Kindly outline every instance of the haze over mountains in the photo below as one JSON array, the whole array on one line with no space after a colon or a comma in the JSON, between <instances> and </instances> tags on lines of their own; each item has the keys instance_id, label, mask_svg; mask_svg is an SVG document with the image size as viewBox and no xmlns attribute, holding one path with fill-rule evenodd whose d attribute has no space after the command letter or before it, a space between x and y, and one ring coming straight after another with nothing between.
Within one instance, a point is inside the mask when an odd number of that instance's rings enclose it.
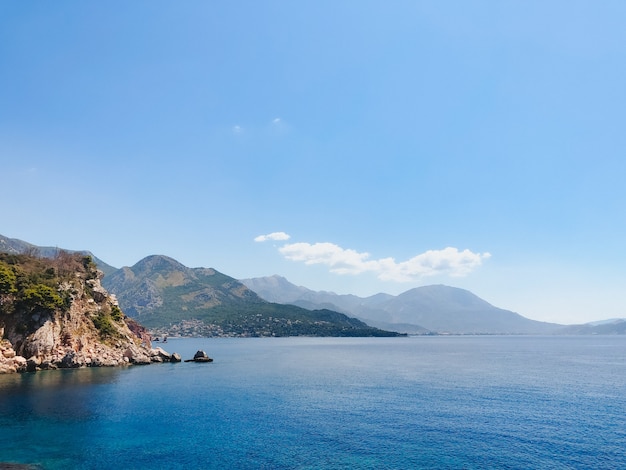
<instances>
[{"instance_id":1,"label":"haze over mountains","mask_svg":"<svg viewBox=\"0 0 626 470\"><path fill-rule=\"evenodd\" d=\"M274 302L294 304L307 308L326 308L336 310L360 319L372 326L412 334L436 333L443 334L626 334L626 319L620 318L579 325L564 325L530 320L514 312L495 307L467 290L443 285L434 285L414 288L396 296L382 293L364 298L352 295L342 295L324 291L314 291L291 283L286 279L278 275L243 280L243 283L256 292L263 298Z\"/></svg>"},{"instance_id":2,"label":"haze over mountains","mask_svg":"<svg viewBox=\"0 0 626 470\"><path fill-rule=\"evenodd\" d=\"M289 335L306 334L329 335L385 335L384 330L412 334L626 334L626 319L616 319L582 325L561 325L531 320L513 312L495 307L467 290L441 285L418 287L396 296L381 293L365 298L322 291L315 291L295 285L279 275L249 279L238 280L210 268L188 268L172 258L160 255L148 256L131 267L114 268L86 251L81 251L91 255L105 274L103 285L118 297L121 307L128 315L153 328L174 327L177 331L210 336L224 333L248 335ZM0 250L14 253L37 250L41 256L52 257L58 252L59 248L41 247L0 235Z\"/></svg>"},{"instance_id":3,"label":"haze over mountains","mask_svg":"<svg viewBox=\"0 0 626 470\"><path fill-rule=\"evenodd\" d=\"M547 334L557 332L563 325L540 322L528 319L516 313L495 307L466 290L442 285L432 285L411 289L397 296L378 294L370 297L362 298L352 295L339 295L328 292L317 292L291 284L285 278L276 275L268 277L241 280L245 284L264 298L275 302L290 303L308 308L325 308L334 309L356 317L371 325L409 333L421 333L428 332L463 334Z\"/></svg>"}]
</instances>

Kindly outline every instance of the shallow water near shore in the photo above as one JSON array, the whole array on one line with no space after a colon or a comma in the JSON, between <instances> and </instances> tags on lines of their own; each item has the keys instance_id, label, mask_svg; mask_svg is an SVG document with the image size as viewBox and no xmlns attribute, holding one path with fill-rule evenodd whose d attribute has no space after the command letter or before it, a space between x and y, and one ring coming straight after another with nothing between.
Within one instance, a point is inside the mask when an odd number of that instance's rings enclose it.
<instances>
[{"instance_id":1,"label":"shallow water near shore","mask_svg":"<svg viewBox=\"0 0 626 470\"><path fill-rule=\"evenodd\" d=\"M626 468L626 337L486 337L199 339L171 339L161 347L190 359L201 348L216 360L212 363L185 363L113 368L49 371L0 377L0 462L25 463L46 469L141 468L258 468L277 469L374 468L378 469L439 468Z\"/></svg>"}]
</instances>

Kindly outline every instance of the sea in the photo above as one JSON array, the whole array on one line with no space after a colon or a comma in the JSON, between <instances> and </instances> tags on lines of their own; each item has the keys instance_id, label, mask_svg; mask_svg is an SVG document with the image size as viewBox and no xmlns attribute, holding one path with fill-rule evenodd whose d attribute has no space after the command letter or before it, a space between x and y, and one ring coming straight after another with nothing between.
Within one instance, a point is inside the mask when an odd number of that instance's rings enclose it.
<instances>
[{"instance_id":1,"label":"sea","mask_svg":"<svg viewBox=\"0 0 626 470\"><path fill-rule=\"evenodd\" d=\"M48 371L0 376L0 468L79 469L612 469L626 468L626 336L419 336L395 338L174 338L161 345L170 352L179 352L185 360L201 349L215 360L211 363L169 363L144 366Z\"/></svg>"}]
</instances>

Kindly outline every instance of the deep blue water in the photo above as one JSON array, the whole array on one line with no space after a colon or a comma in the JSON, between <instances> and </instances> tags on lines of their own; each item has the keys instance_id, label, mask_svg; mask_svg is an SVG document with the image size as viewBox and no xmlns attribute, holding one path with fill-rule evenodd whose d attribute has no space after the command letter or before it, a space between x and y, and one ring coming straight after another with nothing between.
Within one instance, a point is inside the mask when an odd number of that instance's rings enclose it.
<instances>
[{"instance_id":1,"label":"deep blue water","mask_svg":"<svg viewBox=\"0 0 626 470\"><path fill-rule=\"evenodd\" d=\"M513 469L626 468L626 337L419 337L411 338L383 338L171 339L166 348L189 359L197 349L203 349L216 361L209 364L187 363L45 372L0 377L0 462L31 463L46 469L159 469L182 468L319 469L502 468Z\"/></svg>"}]
</instances>

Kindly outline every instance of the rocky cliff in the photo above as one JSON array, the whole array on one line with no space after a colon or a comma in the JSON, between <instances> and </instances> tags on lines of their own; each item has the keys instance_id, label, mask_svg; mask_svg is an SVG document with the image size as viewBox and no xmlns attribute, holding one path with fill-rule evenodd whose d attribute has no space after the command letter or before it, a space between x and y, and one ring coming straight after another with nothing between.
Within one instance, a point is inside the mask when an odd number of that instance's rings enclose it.
<instances>
[{"instance_id":1,"label":"rocky cliff","mask_svg":"<svg viewBox=\"0 0 626 470\"><path fill-rule=\"evenodd\" d=\"M24 255L0 253L0 346L0 373L31 371L46 369L128 365L180 360L177 355L171 355L160 348L152 349L146 329L128 317L120 310L115 296L109 294L101 285L102 272L98 270L89 256L61 252L53 260Z\"/></svg>"}]
</instances>

